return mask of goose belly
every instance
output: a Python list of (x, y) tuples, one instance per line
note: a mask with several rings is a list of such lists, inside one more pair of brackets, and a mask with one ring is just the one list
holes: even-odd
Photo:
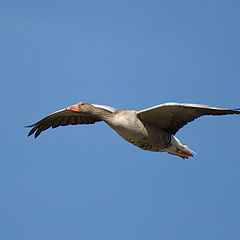
[(147, 150), (152, 151), (154, 144), (150, 137), (144, 134), (137, 133), (133, 131), (134, 132), (129, 131), (125, 132), (126, 131), (119, 131), (115, 130), (120, 136), (130, 143), (144, 150)]
[(127, 141), (136, 146), (144, 150), (159, 152), (165, 151), (166, 147), (167, 148), (171, 141), (171, 135), (165, 131), (161, 129), (155, 127), (147, 123), (140, 121), (137, 117), (137, 120), (135, 117), (134, 121), (125, 121), (124, 124), (119, 124), (114, 126), (110, 125), (119, 135)]
[(147, 138), (137, 139), (129, 137), (124, 139), (126, 140), (132, 144), (144, 150), (156, 152), (162, 152), (166, 151), (166, 149), (169, 145), (169, 143), (162, 140), (157, 140), (153, 138), (149, 137)]

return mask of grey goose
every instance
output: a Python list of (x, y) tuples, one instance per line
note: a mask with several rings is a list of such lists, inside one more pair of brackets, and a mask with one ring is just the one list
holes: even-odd
[(194, 152), (180, 142), (175, 135), (178, 130), (188, 123), (203, 115), (217, 115), (240, 114), (239, 108), (234, 110), (198, 104), (180, 103), (166, 103), (142, 110), (132, 110), (126, 109), (122, 110), (118, 110), (112, 107), (103, 105), (91, 104), (84, 102), (80, 102), (76, 104), (55, 112), (49, 115), (37, 122), (26, 127), (32, 127), (28, 135), (29, 136), (35, 133), (35, 138), (39, 136), (41, 132), (46, 130), (51, 127), (54, 128), (61, 126), (81, 124), (92, 124), (96, 122), (103, 121), (119, 134), (123, 139), (144, 150), (156, 152), (166, 152), (170, 154), (176, 155), (184, 159), (189, 157), (193, 157)]

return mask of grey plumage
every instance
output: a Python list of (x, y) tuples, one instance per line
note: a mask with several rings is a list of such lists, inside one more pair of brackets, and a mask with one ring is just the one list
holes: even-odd
[(36, 138), (40, 135), (42, 131), (44, 131), (51, 127), (54, 128), (61, 126), (71, 125), (84, 124), (92, 124), (96, 122), (101, 121), (99, 118), (90, 116), (82, 115), (81, 115), (76, 112), (74, 112), (70, 111), (66, 108), (53, 113), (44, 118), (37, 122), (31, 125), (25, 127), (32, 127), (32, 128), (27, 136), (31, 136), (34, 132), (35, 133), (34, 137)]
[(138, 117), (168, 131), (169, 133), (174, 134), (181, 128), (188, 123), (192, 121), (201, 116), (208, 115), (220, 115), (235, 114), (239, 114), (240, 112), (236, 110), (227, 109), (214, 107), (210, 106), (197, 104), (179, 103), (166, 103), (143, 110), (137, 112)]
[(54, 128), (61, 126), (81, 124), (92, 124), (96, 122), (103, 121), (116, 131), (119, 135), (129, 142), (140, 148), (150, 151), (163, 151), (185, 158), (192, 157), (193, 155), (191, 150), (181, 144), (179, 140), (174, 136), (178, 130), (188, 123), (203, 115), (217, 115), (240, 114), (238, 109), (233, 110), (197, 104), (177, 103), (167, 103), (139, 111), (133, 110), (117, 110), (111, 107), (102, 105), (90, 104), (82, 102), (58, 111), (27, 127), (32, 127), (28, 135), (29, 136), (34, 134), (35, 138), (39, 136), (41, 132), (46, 130), (51, 127)]

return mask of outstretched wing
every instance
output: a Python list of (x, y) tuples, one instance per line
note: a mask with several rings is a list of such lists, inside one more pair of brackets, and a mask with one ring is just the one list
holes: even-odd
[(166, 103), (154, 107), (139, 111), (136, 112), (139, 118), (152, 124), (160, 128), (165, 129), (170, 133), (174, 134), (181, 128), (188, 123), (203, 115), (217, 115), (236, 114), (240, 114), (240, 111), (221, 108), (214, 107), (210, 106), (197, 104), (179, 103)]
[(31, 125), (25, 127), (32, 127), (28, 135), (29, 136), (35, 133), (34, 138), (38, 137), (41, 133), (41, 132), (46, 130), (51, 127), (54, 128), (61, 126), (71, 125), (82, 124), (92, 124), (101, 120), (96, 117), (94, 117), (78, 112), (71, 111), (66, 108), (61, 110), (60, 110), (53, 113), (49, 115), (37, 122)]

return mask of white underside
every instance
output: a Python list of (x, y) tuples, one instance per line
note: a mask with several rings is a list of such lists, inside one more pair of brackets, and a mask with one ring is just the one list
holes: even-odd
[[(189, 149), (186, 145), (182, 145), (182, 144), (179, 139), (178, 139), (173, 135), (172, 134), (171, 145), (169, 148), (165, 149), (166, 152), (176, 155), (180, 156), (181, 154), (180, 155), (179, 154), (179, 150), (184, 151), (188, 151), (192, 153), (195, 153), (196, 154), (193, 150)], [(184, 158), (184, 153), (183, 156)]]

